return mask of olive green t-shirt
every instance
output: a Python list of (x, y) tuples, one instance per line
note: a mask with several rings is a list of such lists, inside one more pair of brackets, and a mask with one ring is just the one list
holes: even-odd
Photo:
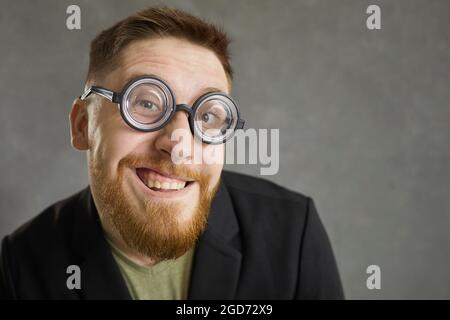
[(191, 249), (182, 256), (174, 260), (162, 261), (151, 267), (141, 266), (132, 261), (122, 252), (107, 239), (111, 247), (113, 255), (125, 280), (131, 296), (135, 300), (174, 300), (187, 299), (194, 249)]

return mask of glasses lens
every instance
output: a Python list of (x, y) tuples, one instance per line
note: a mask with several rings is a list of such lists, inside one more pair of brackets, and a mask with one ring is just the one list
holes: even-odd
[(157, 85), (153, 84), (143, 83), (133, 88), (128, 95), (127, 100), (127, 106), (128, 114), (136, 121), (142, 124), (151, 124), (156, 123), (162, 119), (166, 113), (167, 109), (166, 97), (164, 93)]
[(233, 112), (234, 105), (227, 99), (221, 96), (214, 96), (202, 102), (198, 107), (195, 114), (194, 119), (196, 129), (200, 131), (204, 137), (211, 138), (220, 138), (224, 136), (226, 132), (226, 130), (232, 127), (235, 112)]

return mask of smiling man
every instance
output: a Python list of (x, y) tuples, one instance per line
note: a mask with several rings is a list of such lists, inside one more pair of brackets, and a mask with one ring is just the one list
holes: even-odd
[[(228, 47), (228, 37), (217, 27), (185, 12), (165, 7), (147, 9), (127, 18), (99, 34), (91, 44), (90, 63), (84, 93), (73, 102), (70, 118), (72, 146), (87, 153), (90, 185), (85, 190), (53, 205), (3, 240), (0, 267), (0, 296), (11, 299), (338, 299), (343, 297), (342, 287), (329, 241), (311, 199), (264, 180), (223, 171), (224, 142), (245, 125), (237, 105), (230, 95), (232, 76)], [(200, 162), (192, 160), (195, 147), (208, 147)], [(180, 130), (185, 133), (180, 139), (174, 138)], [(184, 151), (175, 155), (175, 149)]]

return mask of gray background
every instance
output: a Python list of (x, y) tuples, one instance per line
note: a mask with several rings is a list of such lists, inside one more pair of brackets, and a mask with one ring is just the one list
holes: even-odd
[[(450, 298), (450, 196), (450, 152), (448, 140), (450, 136), (450, 62), (450, 1), (362, 1), (179, 1), (166, 2), (222, 24), (233, 39), (233, 61), (236, 72), (234, 95), (250, 128), (280, 128), (280, 172), (266, 178), (313, 197), (333, 243), (347, 297), (353, 299)], [(87, 184), (85, 156), (71, 149), (69, 139), (68, 114), (72, 100), (81, 93), (88, 60), (88, 43), (98, 32), (131, 13), (155, 2), (149, 1), (2, 1), (0, 5), (0, 76), (1, 118), (0, 135), (1, 147), (0, 236), (5, 235), (58, 199), (76, 192)], [(70, 31), (65, 28), (66, 9), (69, 4), (79, 4), (82, 11), (82, 30)], [(382, 30), (370, 32), (365, 25), (368, 4), (380, 4), (382, 12)], [(372, 264), (380, 265), (382, 273), (382, 290), (366, 289), (366, 267)], [(232, 170), (258, 175), (258, 166), (231, 166)]]

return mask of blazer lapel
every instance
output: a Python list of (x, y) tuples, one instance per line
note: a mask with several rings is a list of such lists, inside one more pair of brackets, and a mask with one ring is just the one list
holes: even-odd
[(112, 255), (109, 245), (104, 238), (103, 233), (97, 211), (91, 194), (89, 186), (82, 195), (82, 202), (83, 208), (77, 213), (79, 218), (74, 225), (73, 243), (82, 261), (80, 265), (81, 275), (81, 286), (80, 295), (82, 299), (115, 299), (113, 300), (131, 299), (128, 289), (120, 271)]
[(212, 204), (208, 220), (208, 225), (198, 242), (194, 259), (188, 299), (235, 299), (241, 266), (241, 259), (240, 244), (238, 235), (239, 229), (238, 223), (229, 194), (222, 181)]
[[(212, 203), (205, 232), (201, 235), (197, 244), (192, 269), (188, 299), (234, 299), (236, 295), (242, 257), (240, 248), (239, 227), (230, 196), (224, 184), (220, 182), (219, 189)], [(131, 299), (128, 289), (120, 271), (112, 255), (109, 245), (104, 238), (97, 210), (93, 201), (89, 186), (81, 195), (81, 206), (74, 224), (74, 231), (72, 237), (72, 246), (80, 258), (81, 282), (80, 295), (82, 299)]]

